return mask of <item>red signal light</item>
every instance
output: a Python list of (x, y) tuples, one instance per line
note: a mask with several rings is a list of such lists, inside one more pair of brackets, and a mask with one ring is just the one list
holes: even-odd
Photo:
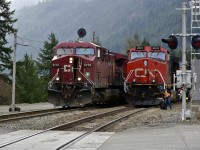
[(170, 49), (176, 49), (178, 44), (177, 38), (176, 37), (171, 35), (171, 36), (168, 37), (170, 38), (162, 39), (162, 42), (167, 43)]
[(191, 44), (194, 49), (196, 50), (200, 48), (200, 35), (195, 35), (197, 36), (193, 36)]

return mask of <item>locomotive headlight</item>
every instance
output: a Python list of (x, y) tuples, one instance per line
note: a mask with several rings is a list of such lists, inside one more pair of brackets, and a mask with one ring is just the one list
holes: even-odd
[(134, 84), (136, 81), (135, 77), (133, 80)]
[(148, 64), (147, 60), (144, 60), (144, 66), (147, 66)]
[(73, 58), (71, 56), (69, 59), (69, 63), (73, 63)]
[(155, 83), (155, 79), (154, 80), (153, 78), (152, 83)]
[(59, 81), (60, 78), (58, 77), (57, 76), (56, 81)]
[(78, 77), (78, 81), (81, 81), (81, 77)]

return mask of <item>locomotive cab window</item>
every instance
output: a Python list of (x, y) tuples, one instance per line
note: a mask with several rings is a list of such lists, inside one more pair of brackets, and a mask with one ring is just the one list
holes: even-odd
[(143, 58), (146, 57), (146, 52), (132, 52), (130, 57), (131, 59), (131, 60), (139, 58)]
[(166, 54), (163, 52), (149, 52), (148, 55), (149, 58), (156, 59), (161, 61), (165, 61), (166, 57)]
[(81, 55), (94, 55), (94, 48), (76, 48), (76, 54)]
[(60, 48), (56, 50), (56, 55), (60, 56), (64, 55), (68, 55), (73, 54), (73, 48)]

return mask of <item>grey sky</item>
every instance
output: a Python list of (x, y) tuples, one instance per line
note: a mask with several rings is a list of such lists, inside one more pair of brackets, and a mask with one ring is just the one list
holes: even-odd
[[(24, 7), (38, 4), (40, 2), (47, 1), (49, 0), (8, 0), (6, 1), (11, 1), (11, 9), (13, 10), (14, 9), (18, 10)], [(84, 0), (87, 1), (92, 1), (90, 0)]]
[(11, 2), (11, 9), (16, 9), (17, 10), (27, 6), (35, 5), (39, 3), (37, 2), (41, 2), (44, 0), (10, 0)]

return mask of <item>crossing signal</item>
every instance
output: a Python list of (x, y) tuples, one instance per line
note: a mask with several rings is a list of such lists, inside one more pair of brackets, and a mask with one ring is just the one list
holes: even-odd
[(191, 44), (194, 49), (196, 50), (200, 48), (200, 35), (195, 35), (197, 36), (193, 36)]
[(170, 49), (176, 49), (178, 44), (177, 38), (175, 36), (171, 35), (171, 36), (168, 37), (170, 38), (162, 39), (162, 42), (167, 43)]

